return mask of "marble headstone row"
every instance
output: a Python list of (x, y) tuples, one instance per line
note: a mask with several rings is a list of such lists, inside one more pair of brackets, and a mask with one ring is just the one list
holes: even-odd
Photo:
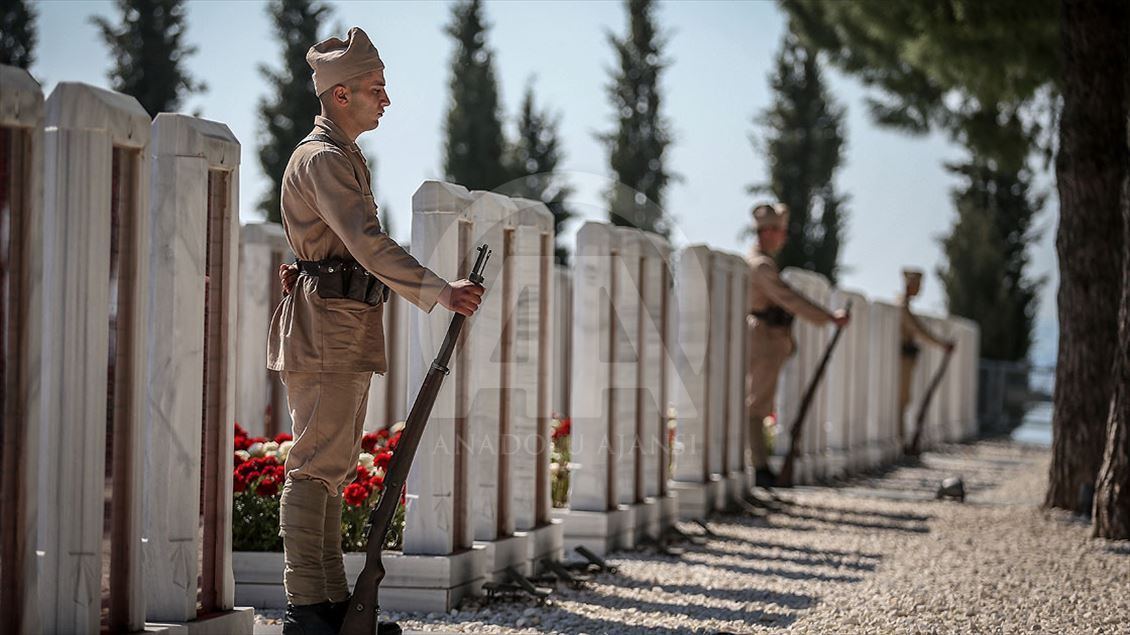
[(579, 229), (574, 257), (572, 320), (561, 328), (571, 333), (571, 380), (567, 414), (572, 421), (570, 495), (569, 511), (559, 514), (564, 523), (566, 548), (582, 545), (601, 555), (614, 548), (630, 547), (646, 536), (656, 540), (677, 516), (676, 500), (669, 488), (670, 455), (667, 420), (670, 381), (675, 366), (670, 354), (674, 333), (672, 251), (667, 241), (658, 235), (603, 223), (587, 222)]
[[(901, 455), (899, 427), (903, 426), (907, 438), (912, 435), (918, 410), (930, 382), (943, 361), (943, 350), (923, 344), (911, 385), (911, 401), (904, 414), (898, 411), (900, 347), (899, 331), (900, 307), (886, 302), (870, 301), (859, 293), (832, 288), (822, 275), (788, 268), (782, 274), (788, 283), (814, 300), (837, 309), (851, 304), (852, 319), (843, 333), (804, 422), (804, 431), (794, 479), (801, 483), (849, 474), (896, 461)], [(975, 324), (962, 318), (925, 317), (921, 318), (934, 333), (956, 342), (957, 348), (926, 412), (922, 448), (927, 449), (940, 443), (961, 441), (976, 435), (976, 367), (979, 350), (979, 333)], [(834, 326), (815, 326), (798, 319), (793, 329), (798, 349), (783, 368), (778, 391), (773, 466), (778, 466), (788, 450), (788, 436), (805, 390), (830, 340)]]
[[(5, 595), (3, 632), (54, 632), (139, 631), (152, 622), (199, 624), (229, 632), (251, 632), (253, 613), (235, 610), (231, 555), (231, 454), (234, 395), (239, 143), (224, 124), (164, 112), (153, 121), (134, 98), (80, 83), (60, 82), (45, 101), (37, 83), (21, 70), (0, 66), (0, 126), (5, 177), (3, 206), (15, 231), (3, 251), (15, 257), (5, 269), (5, 302), (17, 301), (6, 315), (5, 332), (21, 334), (13, 349), (4, 348), (4, 448), (5, 536), (10, 527), (20, 536), (10, 567), (6, 551), (2, 587), (20, 592)], [(9, 449), (21, 451), (19, 461), (9, 461)]]
[[(505, 579), (507, 568), (532, 575), (543, 558), (561, 558), (562, 528), (551, 516), (549, 469), (551, 416), (554, 386), (552, 365), (555, 273), (552, 217), (545, 204), (428, 180), (414, 194), (411, 252), (425, 265), (449, 281), (468, 275), (479, 245), (487, 244), (492, 251), (485, 274), (487, 291), (477, 314), (468, 322), (434, 406), (406, 486), (406, 523), (403, 553), (385, 560), (388, 574), (382, 586), (382, 602), (389, 606), (427, 610), (448, 610), (467, 594), (477, 593), (485, 581)], [(408, 309), (407, 403), (411, 405), (447, 332), (452, 314), (437, 306), (430, 314)]]

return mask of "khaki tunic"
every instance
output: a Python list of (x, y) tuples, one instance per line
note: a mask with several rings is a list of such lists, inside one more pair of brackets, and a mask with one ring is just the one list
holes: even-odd
[[(426, 268), (381, 230), (367, 165), (359, 148), (330, 119), (318, 116), (313, 131), (328, 135), (336, 144), (313, 140), (296, 148), (284, 172), (281, 193), (282, 222), (291, 249), (299, 259), (315, 261), (333, 257), (353, 258), (398, 294), (429, 313), (447, 282)], [(267, 364), (271, 370), (309, 372), (387, 372), (383, 328), (383, 304), (374, 306), (348, 299), (324, 299), (318, 296), (316, 277), (301, 275), (293, 293), (283, 298), (273, 314), (269, 334)]]
[(905, 349), (909, 346), (917, 346), (918, 341), (924, 340), (938, 347), (944, 347), (948, 345), (947, 341), (930, 332), (921, 321), (910, 309), (910, 299), (904, 296), (900, 301), (901, 312), (900, 321), (900, 342), (903, 349), (900, 353), (899, 396), (899, 414), (898, 439), (901, 446), (905, 441), (905, 423), (906, 409), (910, 401), (910, 392), (913, 375), (917, 359), (916, 355), (906, 354)]
[(760, 469), (768, 467), (768, 453), (763, 424), (764, 419), (773, 412), (779, 374), (782, 366), (796, 348), (791, 328), (767, 324), (754, 317), (752, 313), (761, 312), (771, 307), (779, 307), (807, 321), (820, 325), (829, 323), (833, 318), (832, 314), (793, 289), (782, 280), (774, 259), (755, 248), (746, 258), (752, 271), (750, 277), (748, 331), (748, 359), (746, 400), (749, 414), (747, 437), (754, 467)]
[[(267, 367), (282, 372), (295, 438), (285, 465), (287, 477), (280, 504), (280, 531), (284, 544), (284, 585), (289, 603), (298, 605), (342, 600), (348, 596), (340, 545), (341, 493), (346, 483), (354, 478), (372, 373), (387, 371), (383, 327), (383, 303), (375, 306), (349, 299), (322, 299), (318, 294), (316, 276), (299, 275), (294, 291), (280, 302), (272, 317), (269, 333)], [(313, 132), (328, 136), (331, 141), (305, 142), (295, 149), (284, 172), (281, 190), (281, 217), (290, 248), (300, 260), (318, 261), (333, 257), (354, 259), (396, 293), (429, 312), (447, 283), (421, 264), (381, 230), (367, 165), (359, 148), (331, 120), (317, 116)]]

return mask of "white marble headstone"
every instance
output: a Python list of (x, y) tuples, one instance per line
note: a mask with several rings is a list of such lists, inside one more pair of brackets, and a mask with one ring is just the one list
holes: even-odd
[(135, 171), (121, 207), (123, 226), (132, 226), (132, 236), (124, 235), (121, 247), (125, 257), (121, 277), (133, 291), (120, 318), (130, 326), (124, 334), (131, 347), (127, 366), (119, 369), (114, 383), (123, 389), (115, 438), (116, 476), (134, 485), (125, 497), (114, 497), (113, 509), (120, 519), (109, 561), (124, 581), (125, 597), (110, 598), (117, 627), (140, 631), (145, 621), (145, 592), (142, 570), (142, 483), (145, 448), (142, 423), (145, 410), (146, 337), (148, 296), (148, 161), (144, 159), (150, 136), (150, 117), (134, 98), (84, 84), (64, 82), (57, 84), (46, 104), (45, 162), (44, 323), (42, 445), (41, 482), (41, 497), (53, 503), (40, 508), (39, 525), (41, 626), (45, 632), (96, 632), (100, 626), (107, 429), (112, 175), (115, 148), (121, 149), (122, 169)]
[[(164, 112), (156, 118), (152, 130), (151, 228), (149, 330), (149, 375), (147, 383), (144, 536), (147, 618), (152, 621), (185, 622), (196, 619), (201, 538), (199, 529), (203, 473), (201, 447), (205, 426), (215, 426), (208, 432), (210, 450), (229, 468), (235, 384), (228, 379), (235, 365), (236, 330), (223, 327), (234, 322), (236, 311), (239, 143), (224, 124)], [(225, 469), (208, 481), (219, 485), (210, 503), (220, 507), (205, 515), (221, 525), (205, 531), (222, 539), (204, 559), (220, 569), (215, 587), (222, 598), (219, 609), (233, 608), (235, 584), (231, 583), (231, 469)], [(224, 319), (212, 324), (220, 341), (213, 343), (219, 355), (208, 364), (208, 374), (223, 381), (209, 397), (215, 421), (201, 420), (204, 403), (206, 261), (209, 215), (222, 216), (211, 229), (212, 247), (228, 252), (211, 254), (228, 268), (209, 284), (222, 286), (219, 310)], [(227, 190), (219, 195), (223, 207), (213, 212), (208, 197), (211, 171), (227, 173)]]
[(8, 202), (14, 203), (17, 191), (22, 205), (11, 205), (12, 220), (7, 238), (16, 258), (6, 264), (5, 276), (11, 276), (12, 289), (20, 289), (16, 302), (26, 306), (22, 323), (9, 322), (9, 341), (23, 348), (6, 351), (5, 368), (6, 380), (3, 417), (5, 475), (5, 491), (14, 492), (14, 497), (5, 500), (4, 533), (14, 539), (13, 557), (0, 569), (0, 584), (8, 586), (12, 601), (10, 621), (19, 625), (18, 632), (29, 635), (41, 632), (38, 602), (36, 553), (40, 449), (39, 434), (43, 405), (40, 401), (44, 312), (43, 298), (44, 130), (44, 99), (40, 85), (23, 69), (0, 65), (0, 125), (12, 140), (11, 151), (19, 156), (9, 156), (7, 162), (14, 187)]

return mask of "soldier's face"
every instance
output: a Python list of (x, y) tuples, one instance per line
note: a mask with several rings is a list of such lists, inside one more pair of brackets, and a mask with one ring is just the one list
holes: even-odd
[(783, 228), (773, 227), (766, 227), (758, 231), (759, 246), (763, 251), (773, 254), (779, 252), (783, 247), (787, 239), (787, 233)]
[(378, 127), (381, 119), (385, 111), (391, 103), (387, 91), (384, 70), (382, 69), (361, 76), (350, 95), (349, 106), (350, 116), (354, 119), (361, 130), (372, 130)]

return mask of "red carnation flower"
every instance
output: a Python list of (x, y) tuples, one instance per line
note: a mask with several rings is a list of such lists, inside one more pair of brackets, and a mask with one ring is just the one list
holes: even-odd
[(390, 450), (395, 450), (401, 437), (402, 431), (398, 431), (390, 437), (386, 447)]
[(378, 439), (387, 439), (390, 433), (388, 428), (382, 428), (375, 433)]
[(384, 484), (384, 477), (380, 475), (373, 475), (368, 481), (368, 486), (376, 490), (383, 490)]
[(239, 466), (246, 461), (237, 453), (233, 452), (234, 462), (233, 468)]
[(260, 481), (255, 490), (256, 494), (263, 497), (268, 497), (276, 495), (279, 491), (279, 480), (272, 476), (268, 476)]
[(248, 481), (241, 477), (238, 473), (233, 476), (233, 492), (238, 493), (245, 491), (248, 485)]
[(374, 461), (374, 466), (387, 471), (387, 467), (392, 457), (392, 452), (388, 451), (384, 451), (375, 456)]
[(362, 506), (368, 498), (370, 493), (368, 489), (365, 485), (358, 483), (351, 483), (345, 487), (343, 495), (346, 503), (351, 506), (356, 507)]
[(287, 441), (293, 441), (293, 435), (289, 433), (285, 432), (281, 432), (275, 436), (274, 441), (277, 443), (281, 444)]
[(369, 432), (363, 435), (361, 444), (363, 451), (371, 454), (375, 454), (375, 450), (379, 444), (379, 438), (376, 433)]
[(244, 437), (248, 436), (246, 430), (241, 427), (236, 421), (234, 424), (234, 432), (235, 436), (244, 436)]
[(356, 468), (356, 482), (360, 482), (362, 483), (367, 482), (371, 475), (368, 469), (364, 466), (359, 464)]
[(560, 422), (556, 429), (555, 428), (552, 434), (552, 440), (557, 441), (564, 437), (569, 436), (571, 429), (571, 418), (563, 418)]

